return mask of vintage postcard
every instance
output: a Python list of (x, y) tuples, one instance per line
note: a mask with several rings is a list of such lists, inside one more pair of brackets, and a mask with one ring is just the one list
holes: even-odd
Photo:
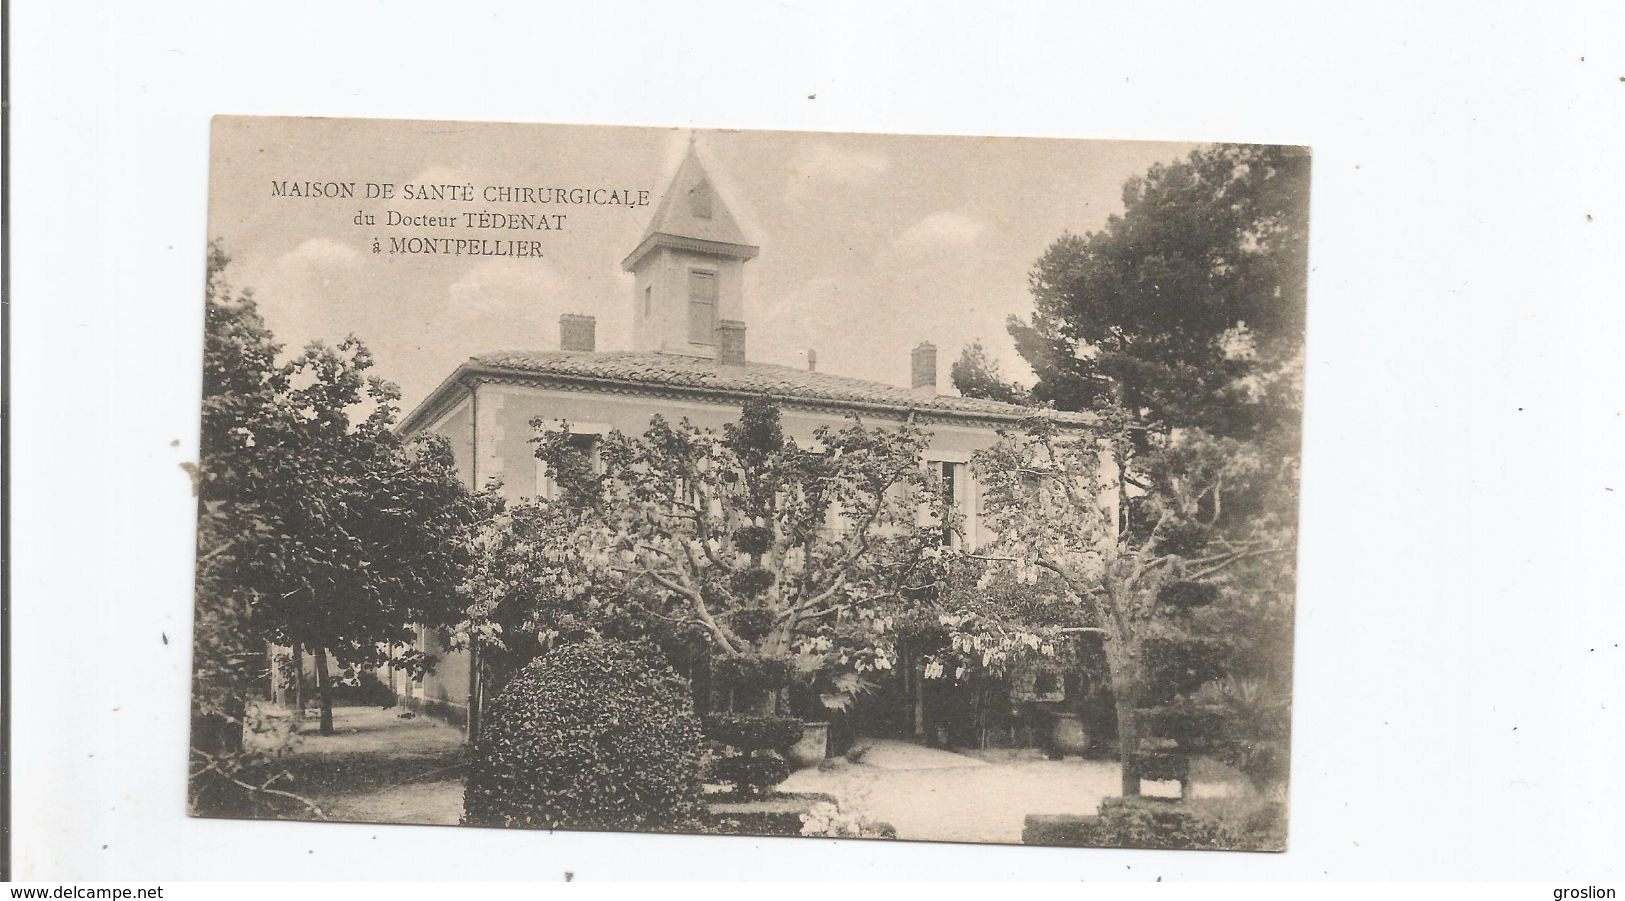
[(1303, 147), (220, 116), (212, 129), (189, 810), (196, 815), (498, 827), (1195, 849), (1283, 850), (1286, 842), (1310, 153)]

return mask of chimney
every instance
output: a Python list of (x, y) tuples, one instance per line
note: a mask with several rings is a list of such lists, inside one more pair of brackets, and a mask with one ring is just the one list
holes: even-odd
[(813, 372), (817, 372), (817, 354), (815, 349), (809, 349), (807, 352), (807, 359), (808, 371)]
[(744, 365), (746, 361), (745, 339), (747, 330), (744, 322), (737, 320), (721, 320), (718, 325), (718, 361), (725, 365)]
[(935, 395), (937, 391), (936, 347), (928, 342), (922, 342), (912, 352), (911, 358), (912, 386), (917, 393)]
[(595, 350), (595, 316), (567, 313), (560, 316), (559, 324), (559, 348), (564, 351), (583, 351), (590, 352)]

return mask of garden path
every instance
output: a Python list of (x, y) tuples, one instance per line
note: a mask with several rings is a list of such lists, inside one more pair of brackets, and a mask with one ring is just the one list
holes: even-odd
[[(401, 717), (401, 708), (334, 707), (335, 735), (319, 736), (315, 716), (307, 716), (284, 763), (295, 778), (283, 787), (307, 797), (321, 808), (326, 819), (343, 822), (457, 824), (462, 812), (465, 769), (462, 730), (428, 716)], [(280, 709), (264, 711), (275, 717), (291, 717), (291, 713)]]
[[(1120, 769), (1116, 762), (1074, 759), (1056, 760), (1015, 758), (994, 762), (898, 741), (864, 739), (869, 748), (858, 764), (836, 761), (797, 772), (777, 788), (787, 792), (821, 792), (835, 796), (843, 810), (894, 826), (900, 839), (936, 841), (1019, 843), (1027, 814), (1093, 814), (1103, 798), (1120, 794)], [(1144, 789), (1146, 795), (1178, 796), (1178, 784), (1146, 782)], [(1218, 792), (1219, 787), (1196, 784), (1197, 796)]]

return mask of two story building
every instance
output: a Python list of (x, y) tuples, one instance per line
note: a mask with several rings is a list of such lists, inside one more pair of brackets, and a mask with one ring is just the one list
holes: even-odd
[[(968, 464), (973, 454), (997, 441), (997, 429), (1013, 426), (1034, 411), (1017, 405), (940, 393), (937, 348), (926, 342), (908, 350), (912, 380), (906, 387), (818, 372), (814, 352), (803, 369), (749, 360), (743, 270), (763, 250), (744, 235), (691, 146), (637, 246), (623, 259), (622, 268), (633, 275), (631, 348), (598, 348), (594, 316), (570, 313), (560, 318), (557, 350), (493, 350), (460, 364), (399, 426), (404, 435), (435, 433), (449, 440), (459, 469), (472, 490), (498, 479), (509, 499), (548, 496), (553, 489), (544, 465), (534, 457), (532, 419), (566, 422), (586, 442), (614, 430), (641, 435), (654, 413), (715, 429), (737, 419), (744, 401), (767, 394), (779, 403), (786, 433), (805, 443), (819, 425), (838, 425), (855, 412), (871, 423), (900, 422), (911, 415), (933, 434), (926, 464), (937, 469), (963, 517), (967, 544), (979, 543), (980, 491)], [(397, 682), (408, 703), (464, 725), (481, 702), (478, 672), (465, 651), (448, 651), (436, 635), (424, 634), (423, 649), (440, 657), (436, 670), (417, 683)], [(1088, 414), (1051, 412), (1058, 422), (1083, 429), (1093, 420)]]

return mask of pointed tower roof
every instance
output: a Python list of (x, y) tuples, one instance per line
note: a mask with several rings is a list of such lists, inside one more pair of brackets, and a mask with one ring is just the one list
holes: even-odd
[(623, 269), (630, 270), (652, 249), (663, 246), (716, 254), (743, 261), (755, 258), (760, 248), (750, 244), (718, 193), (699, 159), (692, 138), (686, 156), (660, 202), (637, 248), (623, 260)]

